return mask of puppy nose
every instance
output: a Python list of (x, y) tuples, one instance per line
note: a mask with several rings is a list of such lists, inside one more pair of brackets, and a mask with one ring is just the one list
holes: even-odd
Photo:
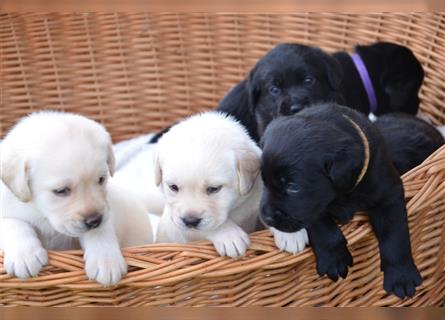
[(202, 220), (202, 219), (195, 216), (186, 216), (181, 218), (185, 226), (189, 228), (195, 228), (199, 225)]
[(293, 114), (297, 113), (304, 109), (304, 106), (300, 104), (296, 105), (291, 105), (290, 108), (290, 112)]
[(85, 226), (89, 229), (94, 229), (100, 226), (103, 216), (100, 214), (93, 214), (84, 219), (84, 222)]

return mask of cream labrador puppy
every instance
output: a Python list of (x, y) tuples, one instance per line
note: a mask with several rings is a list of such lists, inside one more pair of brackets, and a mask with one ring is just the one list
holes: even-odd
[(159, 186), (165, 197), (166, 203), (158, 228), (157, 242), (177, 242), (181, 243), (206, 239), (212, 241), (218, 253), (223, 256), (236, 257), (244, 255), (250, 243), (248, 233), (254, 231), (257, 223), (262, 184), (259, 174), (261, 150), (250, 138), (243, 126), (229, 116), (214, 111), (193, 116), (173, 126), (160, 140), (156, 149), (154, 172), (155, 183)]
[(43, 266), (47, 264), (47, 250), (75, 249), (79, 244), (84, 251), (85, 269), (87, 276), (106, 286), (116, 284), (127, 271), (127, 265), (120, 251), (120, 246), (143, 244), (153, 241), (145, 203), (137, 196), (109, 181), (114, 169), (114, 157), (108, 132), (98, 123), (78, 115), (55, 112), (39, 112), (23, 119), (8, 133), (0, 146), (1, 182), (0, 188), (1, 198), (0, 245), (4, 252), (4, 268), (9, 275), (25, 278), (36, 276)]

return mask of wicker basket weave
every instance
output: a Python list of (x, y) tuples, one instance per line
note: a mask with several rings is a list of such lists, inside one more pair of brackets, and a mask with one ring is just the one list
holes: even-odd
[[(260, 56), (279, 42), (301, 42), (320, 46), (329, 51), (342, 49), (349, 50), (354, 44), (385, 40), (409, 45), (425, 68), (426, 78), (421, 92), (422, 109), (437, 124), (445, 123), (445, 13), (419, 14), (368, 14), (364, 15), (334, 14), (241, 14), (0, 14), (1, 76), (0, 137), (19, 118), (34, 110), (50, 108), (76, 112), (100, 121), (109, 129), (116, 141), (161, 128), (192, 113), (213, 108), (229, 88), (242, 78)], [(129, 273), (117, 287), (105, 289), (85, 278), (81, 252), (50, 252), (48, 266), (34, 279), (23, 281), (7, 276), (1, 269), (0, 280), (0, 305), (60, 306), (114, 305), (125, 306), (162, 305), (184, 305), (339, 306), (438, 305), (445, 296), (445, 146), (404, 177), (413, 253), (424, 280), (413, 299), (401, 301), (383, 291), (377, 242), (364, 215), (357, 215), (352, 222), (342, 227), (355, 260), (347, 279), (335, 283), (316, 274), (313, 254), (310, 248), (295, 256), (277, 251), (268, 230), (252, 234), (252, 245), (245, 258), (237, 260), (219, 257), (210, 243), (174, 244), (160, 244), (122, 250), (130, 266)]]

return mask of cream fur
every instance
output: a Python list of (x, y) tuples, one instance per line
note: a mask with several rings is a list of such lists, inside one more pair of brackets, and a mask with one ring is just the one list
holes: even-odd
[[(112, 182), (110, 176), (114, 171), (114, 157), (108, 132), (98, 123), (78, 115), (56, 112), (39, 112), (24, 118), (8, 133), (1, 145), (0, 153), (1, 199), (0, 246), (4, 251), (4, 268), (8, 274), (22, 278), (35, 277), (47, 262), (47, 250), (75, 249), (81, 246), (85, 253), (85, 267), (87, 276), (106, 286), (116, 284), (127, 271), (127, 265), (120, 251), (120, 245), (124, 246), (149, 243), (153, 240), (145, 204), (142, 199)], [(83, 220), (94, 214), (102, 214), (103, 220), (99, 227), (88, 231)], [(52, 190), (68, 187), (72, 190), (68, 196), (56, 196)], [(100, 177), (104, 177), (105, 181), (102, 185), (98, 182)]]
[[(247, 233), (254, 231), (257, 221), (262, 184), (259, 174), (259, 163), (262, 150), (251, 140), (243, 127), (231, 117), (215, 112), (209, 112), (193, 116), (174, 126), (159, 140), (155, 158), (155, 181), (165, 196), (166, 204), (158, 229), (157, 242), (186, 242), (206, 239), (212, 241), (220, 255), (236, 257), (244, 254), (250, 242)], [(182, 219), (188, 216), (193, 216), (202, 219), (197, 228), (187, 228)], [(207, 188), (221, 186), (221, 190), (214, 194), (208, 194)], [(174, 192), (169, 188), (173, 183), (179, 187), (179, 192)]]

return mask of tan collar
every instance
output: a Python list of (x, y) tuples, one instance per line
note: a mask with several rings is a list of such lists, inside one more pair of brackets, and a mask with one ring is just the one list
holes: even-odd
[(347, 116), (343, 114), (343, 115), (352, 125), (356, 130), (362, 140), (364, 149), (364, 164), (356, 182), (354, 186), (354, 188), (360, 183), (366, 173), (366, 172), (368, 168), (370, 158), (370, 154), (369, 143), (365, 134), (361, 128), (350, 118)]

